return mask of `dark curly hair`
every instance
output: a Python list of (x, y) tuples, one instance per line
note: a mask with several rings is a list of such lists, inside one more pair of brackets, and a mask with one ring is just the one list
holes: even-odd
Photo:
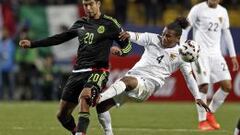
[(177, 36), (181, 36), (182, 32), (182, 29), (184, 29), (188, 27), (189, 25), (189, 24), (188, 20), (184, 17), (179, 17), (177, 18), (176, 18), (174, 22), (171, 23), (166, 26), (167, 28), (175, 31)]

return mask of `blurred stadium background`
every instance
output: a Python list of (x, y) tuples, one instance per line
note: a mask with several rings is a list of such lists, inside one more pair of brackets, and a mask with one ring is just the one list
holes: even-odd
[[(71, 71), (72, 65), (74, 62), (77, 46), (77, 40), (71, 40), (63, 45), (47, 48), (30, 49), (26, 50), (18, 47), (18, 39), (27, 38), (34, 40), (43, 38), (47, 36), (55, 34), (68, 29), (77, 18), (84, 15), (81, 0), (0, 0), (0, 106), (0, 135), (31, 134), (42, 135), (49, 134), (53, 135), (65, 132), (57, 122), (55, 118), (55, 113), (57, 109), (57, 102), (60, 98), (61, 92), (60, 84), (65, 81)], [(223, 130), (205, 133), (201, 133), (196, 130), (197, 122), (195, 107), (193, 103), (193, 99), (187, 89), (183, 78), (178, 71), (167, 81), (165, 86), (154, 94), (149, 101), (155, 101), (139, 105), (133, 104), (128, 105), (120, 109), (112, 111), (113, 123), (117, 135), (123, 134), (136, 135), (134, 134), (149, 135), (167, 134), (180, 135), (196, 135), (200, 134), (213, 135), (230, 135), (240, 114), (239, 101), (240, 103), (240, 72), (231, 72), (233, 80), (233, 89), (224, 105), (217, 114)], [(133, 31), (144, 32), (146, 31), (151, 32), (160, 33), (164, 25), (172, 21), (178, 16), (186, 16), (191, 7), (202, 0), (103, 0), (102, 5), (102, 12), (118, 19), (124, 29)], [(141, 47), (134, 45), (131, 55), (125, 58), (111, 57), (111, 63), (112, 69), (108, 84), (113, 82), (131, 68), (140, 57), (143, 51)], [(238, 56), (240, 55), (240, 0), (223, 0), (222, 5), (227, 8), (229, 15), (231, 27), (231, 31), (234, 39), (235, 46)], [(101, 133), (95, 117), (90, 132), (90, 133), (96, 135)], [(222, 50), (225, 55), (228, 62), (230, 60), (223, 40)], [(212, 97), (213, 91), (209, 91), (208, 98)], [(218, 86), (211, 86), (215, 91)]]

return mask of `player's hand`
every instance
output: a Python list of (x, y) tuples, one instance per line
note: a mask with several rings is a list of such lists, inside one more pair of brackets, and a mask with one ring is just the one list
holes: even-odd
[(122, 54), (122, 52), (120, 48), (116, 46), (113, 46), (113, 48), (112, 46), (110, 50), (111, 54), (119, 56), (123, 55)]
[(30, 48), (31, 46), (31, 42), (28, 40), (20, 40), (19, 45), (20, 47), (25, 48)]
[(119, 37), (120, 41), (125, 41), (127, 38), (127, 41), (130, 37), (130, 34), (128, 32), (124, 31), (122, 31), (121, 33), (120, 31)]
[(233, 68), (232, 70), (234, 71), (238, 71), (239, 69), (239, 65), (238, 61), (236, 57), (232, 57), (231, 60), (232, 60)]
[(200, 99), (196, 99), (196, 104), (200, 106), (201, 107), (203, 107), (206, 111), (207, 112), (211, 112), (211, 111), (207, 104), (206, 104)]

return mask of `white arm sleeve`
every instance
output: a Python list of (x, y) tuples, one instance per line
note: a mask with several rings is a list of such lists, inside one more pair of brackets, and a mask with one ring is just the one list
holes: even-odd
[(224, 13), (223, 24), (222, 32), (222, 36), (226, 44), (226, 46), (228, 49), (230, 56), (231, 57), (236, 57), (236, 53), (235, 51), (234, 44), (231, 33), (229, 29), (230, 25), (229, 22), (229, 18), (228, 13), (226, 9), (224, 9)]
[(188, 88), (195, 99), (201, 99), (197, 83), (193, 76), (192, 71), (192, 69), (189, 63), (185, 64), (183, 64), (180, 68), (181, 71), (187, 84)]
[(182, 34), (180, 40), (180, 45), (183, 44), (184, 44), (184, 42), (188, 39), (188, 35), (191, 29), (194, 25), (197, 19), (197, 16), (198, 10), (197, 6), (193, 6), (195, 7), (192, 7), (188, 15), (187, 19), (190, 24), (190, 26), (189, 26), (185, 29), (183, 29)]
[(180, 40), (180, 45), (184, 44), (184, 42), (188, 39), (188, 35), (192, 27), (190, 26), (186, 27), (188, 28), (182, 30), (182, 34)]
[(144, 46), (148, 45), (151, 41), (151, 39), (150, 34), (145, 32), (145, 33), (132, 32), (128, 31), (128, 32), (130, 35), (130, 41), (142, 46)]
[(236, 57), (236, 55), (233, 39), (231, 33), (229, 29), (223, 29), (222, 31), (222, 35), (224, 39), (230, 55), (230, 57)]

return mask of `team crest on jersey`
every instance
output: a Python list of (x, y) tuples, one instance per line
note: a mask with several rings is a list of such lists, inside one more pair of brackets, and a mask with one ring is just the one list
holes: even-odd
[(98, 33), (101, 34), (105, 32), (105, 27), (103, 26), (99, 26), (97, 30)]
[(172, 61), (178, 56), (176, 54), (172, 53), (171, 52), (170, 57), (171, 61)]
[(220, 17), (219, 18), (220, 23), (222, 23), (223, 19), (224, 18)]

